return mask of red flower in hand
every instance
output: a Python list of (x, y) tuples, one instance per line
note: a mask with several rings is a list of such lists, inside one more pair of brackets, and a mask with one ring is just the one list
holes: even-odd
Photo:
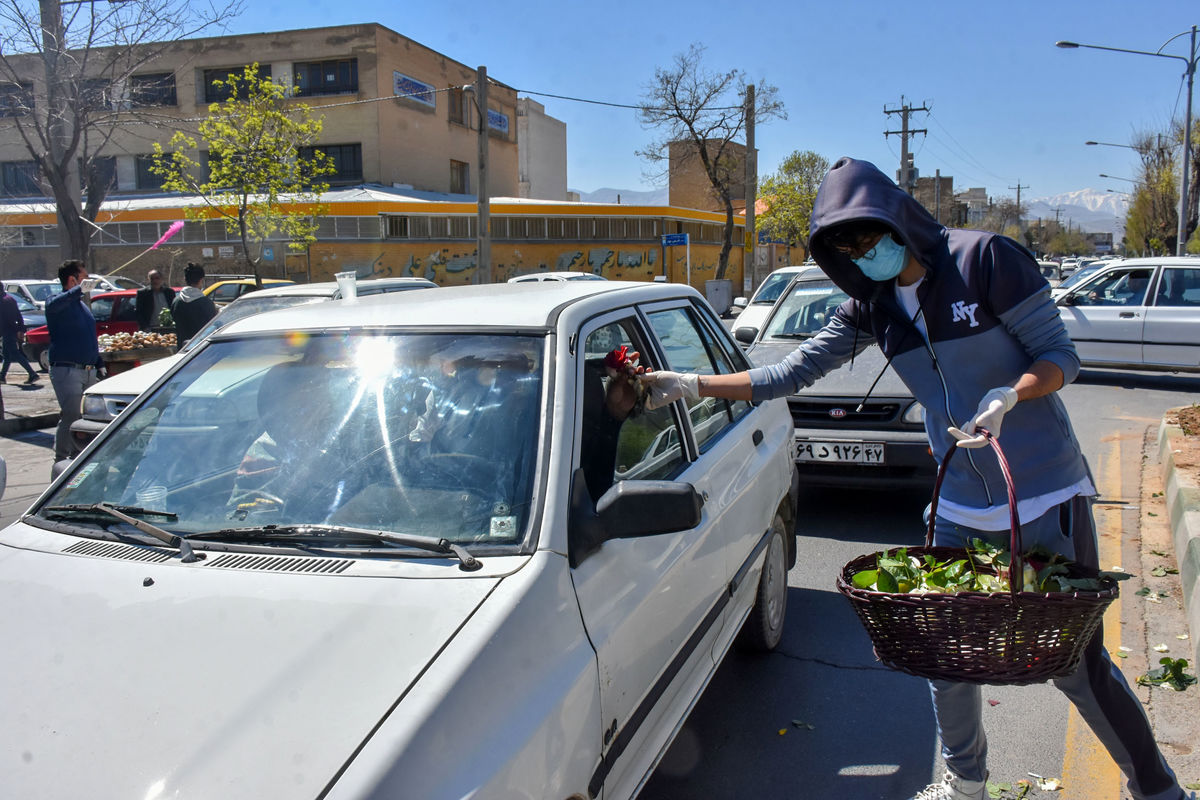
[(604, 363), (605, 367), (619, 373), (630, 364), (627, 346), (622, 345), (612, 350), (605, 356)]

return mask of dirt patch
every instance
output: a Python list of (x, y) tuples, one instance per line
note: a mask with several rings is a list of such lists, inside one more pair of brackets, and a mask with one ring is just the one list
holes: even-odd
[(1200, 404), (1195, 404), (1181, 409), (1177, 412), (1178, 423), (1186, 436), (1200, 436)]

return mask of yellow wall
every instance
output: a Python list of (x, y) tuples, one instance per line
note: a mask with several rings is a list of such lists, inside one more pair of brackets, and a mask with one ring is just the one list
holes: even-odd
[[(310, 251), (309, 268), (311, 281), (332, 280), (335, 272), (353, 270), (360, 279), (391, 277), (424, 277), (442, 285), (470, 284), (476, 282), (475, 245), (471, 242), (327, 242), (314, 244)], [(650, 281), (662, 272), (662, 249), (656, 245), (610, 245), (594, 242), (582, 243), (493, 243), (491, 249), (493, 264), (492, 282), (502, 282), (517, 275), (546, 271), (580, 271), (597, 273), (610, 280)], [(703, 291), (706, 280), (714, 279), (720, 251), (719, 245), (692, 245), (691, 285)], [(673, 247), (667, 252), (669, 282), (687, 283), (685, 247)], [(742, 277), (740, 250), (733, 249), (727, 277), (740, 289)], [(300, 258), (289, 257), (288, 270), (297, 270), (303, 262)]]

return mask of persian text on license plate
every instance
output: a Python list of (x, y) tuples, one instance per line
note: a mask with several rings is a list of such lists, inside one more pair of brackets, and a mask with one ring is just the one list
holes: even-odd
[(884, 442), (862, 442), (798, 440), (796, 461), (805, 462), (831, 462), (861, 464), (881, 465), (885, 463)]

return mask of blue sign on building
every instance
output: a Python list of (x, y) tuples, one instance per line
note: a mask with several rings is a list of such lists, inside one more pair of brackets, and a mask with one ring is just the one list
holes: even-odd
[(496, 130), (507, 135), (509, 132), (509, 119), (508, 115), (489, 109), (488, 110), (488, 125), (490, 129)]
[(661, 236), (662, 246), (666, 247), (675, 246), (683, 246), (688, 244), (688, 234), (684, 233), (678, 233), (674, 234), (665, 234)]
[(396, 71), (393, 71), (393, 94), (431, 107), (436, 107), (436, 87)]

